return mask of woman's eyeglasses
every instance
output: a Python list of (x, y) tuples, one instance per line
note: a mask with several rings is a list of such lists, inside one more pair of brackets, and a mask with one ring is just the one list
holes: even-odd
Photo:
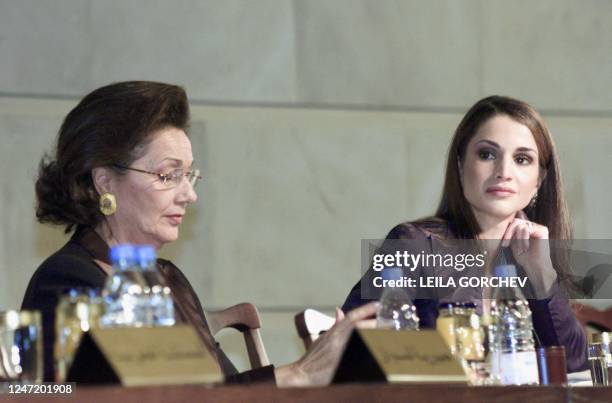
[(159, 181), (168, 188), (173, 188), (179, 186), (185, 177), (194, 189), (198, 182), (202, 177), (199, 169), (187, 171), (181, 168), (174, 169), (168, 173), (153, 172), (135, 168), (122, 166), (117, 164), (112, 164), (118, 168), (153, 175), (158, 177)]

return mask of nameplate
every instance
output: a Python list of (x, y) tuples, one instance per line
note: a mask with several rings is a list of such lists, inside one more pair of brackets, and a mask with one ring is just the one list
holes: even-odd
[(68, 374), (67, 380), (85, 383), (120, 383), (124, 386), (139, 386), (169, 384), (206, 384), (223, 382), (223, 374), (215, 359), (209, 352), (196, 333), (190, 326), (172, 326), (174, 327), (118, 328), (92, 329), (84, 335)]
[(361, 329), (353, 332), (342, 357), (334, 378), (334, 383), (350, 382), (385, 381), (393, 383), (408, 382), (456, 382), (467, 383), (467, 378), (460, 364), (453, 356), (442, 338), (437, 331), (430, 330), (418, 331), (398, 331), (382, 329)]

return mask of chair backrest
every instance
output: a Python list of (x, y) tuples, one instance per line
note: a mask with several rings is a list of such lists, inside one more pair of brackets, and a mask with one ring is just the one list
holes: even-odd
[(247, 351), (252, 368), (258, 368), (270, 364), (260, 333), (261, 324), (258, 311), (254, 305), (250, 303), (241, 303), (219, 311), (207, 311), (206, 315), (211, 333), (215, 335), (221, 330), (225, 328), (233, 328), (241, 332), (245, 340)]
[(304, 344), (307, 350), (319, 336), (333, 326), (335, 322), (335, 318), (332, 317), (314, 309), (307, 309), (295, 315), (295, 325), (298, 333)]

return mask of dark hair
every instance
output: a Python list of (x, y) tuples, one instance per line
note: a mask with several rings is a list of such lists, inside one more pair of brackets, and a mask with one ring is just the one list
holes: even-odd
[[(469, 239), (477, 238), (481, 229), (463, 192), (458, 167), (460, 162), (464, 160), (468, 143), (484, 123), (495, 116), (504, 115), (529, 128), (537, 145), (540, 168), (546, 173), (539, 187), (535, 206), (526, 208), (525, 212), (530, 220), (548, 227), (550, 239), (563, 240), (571, 240), (571, 234), (568, 210), (566, 205), (558, 158), (553, 140), (549, 130), (539, 113), (530, 105), (520, 100), (502, 96), (491, 96), (480, 100), (470, 108), (457, 127), (449, 149), (443, 192), (436, 214), (436, 218), (445, 220), (450, 226), (452, 231), (458, 238)], [(563, 252), (553, 252), (552, 256), (553, 264), (563, 279), (569, 269), (567, 257)]]
[(99, 88), (85, 96), (65, 118), (59, 131), (54, 158), (44, 155), (39, 166), (39, 176), (35, 186), (37, 199), (36, 215), (39, 222), (65, 226), (65, 233), (71, 232), (77, 225), (95, 226), (104, 218), (99, 211), (99, 195), (94, 186), (91, 173), (93, 168), (117, 165), (128, 166), (140, 156), (153, 133), (166, 127), (174, 127), (187, 131), (189, 122), (189, 108), (186, 93), (181, 87), (164, 83), (141, 81), (115, 83)]

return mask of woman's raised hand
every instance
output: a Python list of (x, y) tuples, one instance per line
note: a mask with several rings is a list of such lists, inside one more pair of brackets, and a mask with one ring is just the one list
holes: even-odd
[(556, 272), (553, 266), (550, 254), (550, 248), (548, 240), (549, 233), (548, 228), (542, 225), (529, 221), (527, 217), (523, 211), (519, 211), (512, 222), (508, 226), (502, 238), (502, 247), (510, 247), (517, 262), (526, 270), (537, 297), (542, 298), (547, 297), (553, 284), (557, 277)]
[(293, 386), (323, 386), (329, 384), (333, 376), (350, 335), (355, 328), (376, 328), (376, 319), (367, 319), (374, 316), (381, 305), (377, 302), (372, 302), (350, 311), (346, 314), (336, 311), (336, 323), (325, 333), (317, 339), (302, 358), (296, 362), (276, 369), (275, 374), (278, 387)]

